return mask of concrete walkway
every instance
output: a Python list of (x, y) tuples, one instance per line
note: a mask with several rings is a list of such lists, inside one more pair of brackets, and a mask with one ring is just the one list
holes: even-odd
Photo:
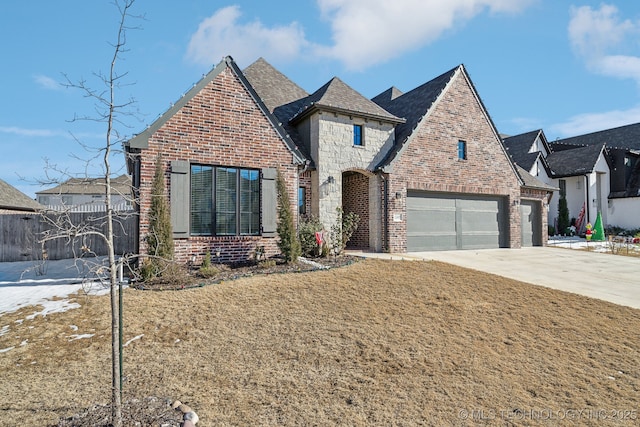
[(640, 258), (550, 247), (533, 247), (533, 248), (443, 251), (433, 252), (416, 252), (404, 254), (386, 254), (355, 252), (349, 252), (354, 255), (391, 259), (422, 260), (435, 260), (494, 274), (525, 282), (579, 294), (634, 308), (640, 309)]

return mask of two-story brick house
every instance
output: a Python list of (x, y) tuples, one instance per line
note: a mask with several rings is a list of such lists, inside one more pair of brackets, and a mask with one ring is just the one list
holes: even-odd
[(434, 249), (520, 247), (522, 242), (521, 201), (528, 200), (537, 205), (539, 214), (535, 219), (542, 243), (546, 227), (546, 190), (525, 180), (507, 156), (503, 144), (464, 67), (460, 66), (404, 94), (393, 87), (370, 101), (336, 77), (310, 95), (261, 58), (242, 72), (228, 56), (155, 123), (127, 143), (129, 165), (140, 200), (140, 242), (148, 231), (149, 193), (156, 159), (161, 158), (166, 172), (178, 260), (198, 259), (208, 249), (226, 261), (246, 259), (257, 246), (264, 246), (269, 255), (277, 252), (274, 224), (275, 197), (272, 184), (276, 168), (283, 173), (295, 212), (317, 215), (327, 228), (335, 221), (336, 207), (357, 213), (362, 220), (351, 245), (366, 250), (399, 252)]

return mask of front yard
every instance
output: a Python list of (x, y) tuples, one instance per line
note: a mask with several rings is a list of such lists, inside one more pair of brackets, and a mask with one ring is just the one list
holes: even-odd
[[(189, 290), (155, 292), (130, 289), (125, 291), (125, 401), (153, 396), (186, 402), (201, 416), (199, 426), (250, 425), (549, 425), (565, 424), (600, 426), (638, 425), (640, 374), (640, 311), (633, 309), (436, 262), (367, 260), (345, 267), (313, 272), (255, 276)], [(96, 403), (107, 403), (110, 395), (110, 351), (108, 297), (77, 297), (80, 309), (27, 319), (33, 308), (0, 316), (0, 349), (15, 348), (0, 355), (0, 425), (51, 425)]]

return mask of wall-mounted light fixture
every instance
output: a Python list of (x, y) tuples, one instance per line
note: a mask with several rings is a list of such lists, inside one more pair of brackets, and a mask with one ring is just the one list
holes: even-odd
[(402, 192), (399, 191), (395, 193), (395, 198), (397, 199), (401, 199), (402, 197)]
[(335, 178), (333, 176), (329, 176), (327, 177), (327, 181), (329, 184), (333, 184), (335, 182)]

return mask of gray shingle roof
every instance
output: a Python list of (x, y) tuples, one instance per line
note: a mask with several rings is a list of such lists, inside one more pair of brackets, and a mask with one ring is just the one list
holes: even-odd
[(616, 148), (640, 150), (640, 123), (628, 125), (578, 136), (557, 140), (552, 142), (553, 145), (559, 144), (584, 145), (598, 145), (604, 143), (610, 148)]
[(554, 178), (569, 176), (574, 176), (587, 174), (592, 172), (600, 155), (604, 149), (605, 143), (579, 147), (556, 143), (552, 144), (553, 151), (546, 159)]
[[(105, 178), (72, 178), (58, 185), (51, 188), (36, 192), (37, 195), (52, 194), (77, 194), (81, 195), (100, 194), (104, 194), (106, 182)], [(131, 178), (126, 175), (122, 175), (111, 179), (111, 194), (127, 195), (131, 194)]]
[(6, 209), (11, 210), (33, 212), (44, 208), (43, 206), (3, 180), (0, 179), (0, 209)]
[(540, 130), (533, 131), (505, 138), (503, 140), (505, 147), (513, 162), (520, 166), (526, 170), (530, 170), (533, 165), (539, 156), (539, 152), (530, 153), (529, 151), (540, 133)]
[(305, 90), (300, 87), (262, 58), (260, 58), (243, 70), (244, 74), (254, 88), (269, 110), (273, 113), (276, 108), (293, 102), (305, 98), (309, 95)]
[(297, 147), (309, 162), (312, 168), (310, 150), (298, 133), (295, 127), (289, 123), (290, 119), (298, 112), (309, 95), (305, 90), (300, 87), (262, 58), (260, 58), (246, 68), (243, 73), (257, 94), (263, 101), (265, 105), (274, 116), (280, 125), (290, 137)]
[(392, 87), (381, 93), (372, 99), (372, 101), (379, 105), (388, 103), (404, 93), (393, 85)]
[(338, 78), (334, 77), (328, 82), (315, 92), (306, 98), (299, 111), (291, 118), (291, 122), (295, 123), (315, 110), (320, 109), (355, 115), (393, 123), (403, 123), (404, 119), (390, 113), (374, 102), (368, 99), (353, 89)]
[(519, 174), (523, 181), (523, 186), (527, 188), (539, 189), (549, 191), (554, 191), (559, 189), (549, 185), (541, 181), (537, 178), (532, 175), (526, 170), (520, 166), (516, 165), (516, 168)]
[(396, 136), (396, 144), (386, 157), (381, 162), (378, 167), (386, 165), (391, 161), (406, 142), (415, 129), (445, 88), (454, 75), (463, 66), (457, 66), (432, 80), (414, 89), (395, 98), (379, 95), (373, 99), (383, 108), (396, 116), (405, 118), (406, 122), (398, 125), (395, 132)]

